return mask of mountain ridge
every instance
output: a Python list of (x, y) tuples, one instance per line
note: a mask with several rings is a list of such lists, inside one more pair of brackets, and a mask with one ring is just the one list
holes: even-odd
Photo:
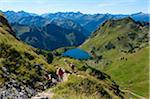
[[(147, 26), (143, 25), (129, 17), (127, 18), (116, 20), (109, 20), (102, 24), (88, 40), (80, 46), (80, 48), (87, 51), (93, 55), (94, 59), (93, 57), (92, 63), (93, 67), (103, 71), (109, 74), (122, 88), (126, 88), (147, 98), (148, 96), (148, 88), (145, 86), (148, 86), (148, 71), (145, 70), (148, 70), (148, 52), (149, 48), (148, 43), (148, 32), (149, 26)], [(143, 83), (141, 82), (144, 82), (141, 87), (137, 84)], [(137, 70), (139, 74), (135, 74)], [(87, 60), (87, 63), (91, 64), (90, 60), (89, 63)], [(133, 56), (138, 56), (136, 57)], [(139, 61), (140, 63), (137, 62)]]

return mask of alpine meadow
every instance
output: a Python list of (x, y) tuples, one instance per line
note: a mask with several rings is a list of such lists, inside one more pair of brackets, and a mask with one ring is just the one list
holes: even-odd
[(78, 0), (74, 1), (68, 0), (57, 0), (53, 1), (47, 0), (6, 0), (8, 1), (2, 0), (0, 2), (0, 99), (149, 99), (149, 61), (150, 63), (149, 55), (149, 41), (150, 15), (148, 11), (148, 0), (143, 1), (141, 0), (96, 0), (88, 0), (84, 1)]

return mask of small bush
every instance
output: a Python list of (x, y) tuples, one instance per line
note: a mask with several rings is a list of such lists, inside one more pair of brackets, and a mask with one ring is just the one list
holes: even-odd
[(107, 50), (114, 49), (116, 47), (110, 42), (109, 41), (107, 45), (105, 45), (105, 47)]
[(90, 74), (91, 72), (92, 74), (92, 69), (88, 68), (86, 71), (86, 73)]

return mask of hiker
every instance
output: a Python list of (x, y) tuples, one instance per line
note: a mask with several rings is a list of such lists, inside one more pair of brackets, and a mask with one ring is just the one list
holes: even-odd
[(64, 59), (64, 62), (67, 62), (67, 59)]
[(71, 67), (72, 71), (73, 72), (74, 72), (75, 66), (76, 65), (71, 62), (69, 65)]
[(59, 82), (60, 81), (64, 80), (63, 79), (63, 78), (65, 71), (61, 68), (57, 68), (56, 74), (57, 74)]
[(93, 50), (90, 52), (95, 59), (97, 56), (96, 54)]
[(45, 79), (50, 81), (51, 80), (52, 80), (51, 74), (45, 74)]
[(64, 59), (64, 63), (67, 65), (71, 63), (66, 59)]
[(46, 73), (44, 76), (44, 77), (47, 81), (46, 80), (46, 85), (47, 87), (52, 86), (52, 78), (51, 74)]

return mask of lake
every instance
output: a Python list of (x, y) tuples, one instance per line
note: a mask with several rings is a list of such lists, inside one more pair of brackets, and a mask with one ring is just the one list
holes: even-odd
[(67, 51), (62, 54), (62, 56), (73, 57), (71, 58), (80, 59), (89, 59), (91, 56), (85, 51), (78, 48), (74, 48), (76, 49), (72, 49)]

